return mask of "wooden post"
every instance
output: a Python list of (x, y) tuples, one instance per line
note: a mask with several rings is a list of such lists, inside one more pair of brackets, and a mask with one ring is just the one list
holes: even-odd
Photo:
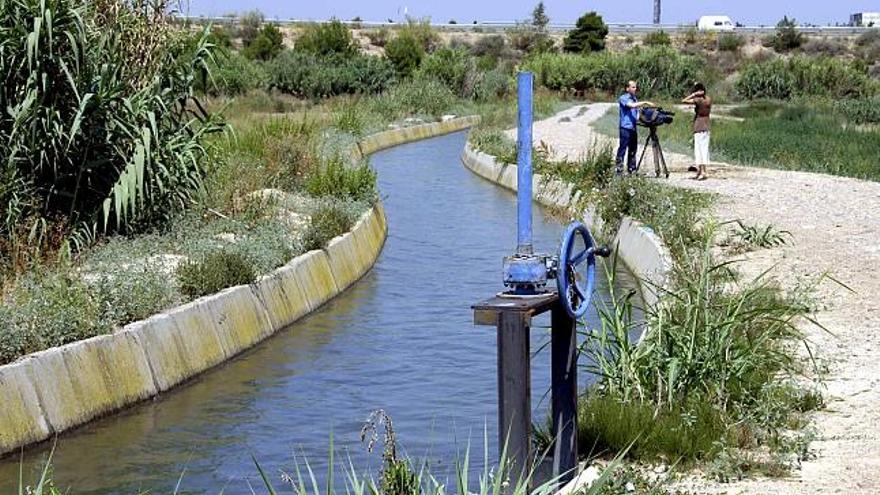
[(499, 449), (504, 449), (505, 445), (510, 477), (510, 486), (514, 488), (523, 477), (531, 473), (531, 390), (529, 336), (531, 316), (526, 313), (515, 311), (505, 311), (498, 315), (497, 339), (498, 359), (499, 427)]
[(575, 320), (569, 316), (560, 301), (553, 308), (551, 314), (551, 360), (552, 404), (551, 408), (552, 420), (552, 431), (555, 439), (554, 448), (553, 475), (559, 478), (559, 483), (563, 484), (572, 479), (575, 473), (578, 452), (577, 443), (577, 339)]

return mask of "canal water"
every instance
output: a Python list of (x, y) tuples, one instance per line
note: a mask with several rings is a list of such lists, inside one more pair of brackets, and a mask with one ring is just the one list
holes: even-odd
[[(263, 493), (252, 454), (280, 488), (282, 472), (294, 473), (297, 458), (302, 468), (306, 459), (321, 479), (326, 471), (331, 438), (337, 459), (375, 475), (381, 464), (381, 439), (375, 453), (369, 455), (358, 437), (363, 423), (372, 410), (382, 409), (392, 416), (400, 447), (408, 457), (425, 461), (436, 476), (445, 477), (453, 472), (455, 459), (471, 444), (472, 469), (482, 468), (483, 437), (488, 435), (491, 453), (495, 451), (497, 411), (495, 336), (493, 328), (473, 326), (469, 305), (500, 290), (501, 258), (515, 249), (515, 195), (477, 177), (462, 167), (459, 157), (467, 138), (463, 132), (398, 147), (373, 155), (388, 220), (389, 237), (377, 264), (358, 284), (311, 315), (235, 359), (154, 400), (93, 423), (57, 439), (52, 461), (56, 483), (66, 494), (172, 493), (181, 477), (179, 493), (230, 494), (251, 493), (248, 483)], [(547, 329), (532, 329), (534, 420), (543, 422), (549, 402), (549, 348), (538, 351), (547, 340)], [(16, 493), (19, 467), (23, 465), (26, 479), (35, 480), (53, 445), (49, 445), (0, 461), (0, 493)], [(538, 207), (534, 221), (535, 246), (540, 250), (555, 251), (563, 227)], [(598, 298), (607, 297), (600, 281)]]

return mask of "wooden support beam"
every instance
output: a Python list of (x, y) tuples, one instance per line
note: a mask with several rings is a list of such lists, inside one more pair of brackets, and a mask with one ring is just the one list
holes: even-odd
[(555, 439), (554, 445), (553, 476), (559, 478), (559, 483), (564, 484), (573, 478), (577, 464), (578, 449), (577, 442), (577, 345), (576, 322), (567, 312), (560, 301), (553, 309), (551, 315), (551, 361), (552, 403), (551, 407), (553, 435)]
[(497, 330), (499, 414), (499, 449), (506, 448), (511, 487), (516, 486), (518, 482), (531, 472), (531, 388), (529, 338), (531, 318), (528, 314), (516, 311), (500, 312)]

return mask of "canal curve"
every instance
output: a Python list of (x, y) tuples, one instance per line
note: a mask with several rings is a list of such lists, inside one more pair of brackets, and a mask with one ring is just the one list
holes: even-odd
[[(449, 473), (456, 457), (469, 442), (475, 446), (472, 458), (480, 459), (485, 428), (493, 452), (497, 412), (494, 330), (473, 325), (469, 304), (500, 290), (501, 258), (515, 247), (515, 195), (468, 172), (458, 161), (467, 134), (457, 133), (390, 149), (373, 155), (389, 226), (388, 240), (374, 268), (356, 285), (320, 309), (242, 355), (153, 400), (92, 423), (57, 439), (52, 467), (57, 486), (74, 494), (171, 493), (183, 472), (182, 493), (251, 493), (247, 484), (260, 485), (252, 453), (278, 483), (280, 471), (294, 472), (294, 458), (307, 459), (317, 473), (326, 473), (327, 452), (332, 440), (337, 452), (361, 470), (375, 470), (382, 464), (378, 453), (367, 454), (358, 433), (369, 412), (382, 408), (392, 416), (400, 444), (409, 457), (427, 460), (434, 473)], [(546, 413), (549, 383), (549, 350), (533, 356), (533, 404), (537, 421)], [(555, 250), (563, 227), (540, 207), (535, 207), (534, 244), (542, 250)], [(0, 494), (17, 491), (20, 456), (0, 460)], [(51, 443), (29, 451), (22, 457), (27, 480), (36, 478), (52, 447)], [(539, 320), (532, 336), (533, 353), (546, 341), (545, 320)], [(600, 282), (597, 297), (606, 298), (605, 286)]]

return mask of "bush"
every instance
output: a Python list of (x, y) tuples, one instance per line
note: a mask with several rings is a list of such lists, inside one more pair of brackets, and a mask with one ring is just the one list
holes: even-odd
[(718, 49), (721, 51), (735, 52), (745, 45), (745, 38), (741, 35), (730, 33), (721, 33), (718, 37)]
[(497, 61), (504, 53), (506, 46), (506, 42), (504, 36), (495, 34), (478, 38), (472, 47), (471, 52), (474, 56), (481, 57), (486, 57)]
[(242, 253), (220, 250), (209, 254), (200, 260), (192, 261), (186, 261), (179, 266), (176, 273), (181, 293), (191, 298), (195, 298), (216, 293), (228, 287), (253, 283), (256, 279), (256, 274), (252, 264)]
[(775, 35), (772, 39), (772, 47), (778, 52), (785, 52), (793, 50), (800, 47), (803, 42), (803, 34), (798, 31), (795, 19), (788, 19), (786, 15), (784, 18), (778, 22)]
[(601, 16), (594, 12), (588, 12), (579, 18), (576, 23), (576, 27), (567, 34), (564, 40), (563, 47), (564, 51), (577, 53), (592, 52), (604, 50), (605, 46), (605, 39), (608, 33), (608, 28), (605, 24)]
[(366, 55), (357, 55), (346, 57), (335, 55), (320, 57), (305, 52), (289, 51), (281, 54), (268, 67), (270, 86), (286, 93), (312, 98), (316, 98), (346, 94), (371, 94), (380, 92), (393, 83), (395, 75), (390, 64), (384, 59)]
[(304, 234), (303, 242), (304, 248), (307, 251), (324, 248), (330, 240), (349, 231), (353, 226), (354, 222), (349, 212), (342, 206), (335, 203), (324, 203), (312, 214), (311, 222)]
[(844, 116), (847, 122), (854, 124), (880, 124), (880, 97), (873, 97), (875, 98), (841, 100), (836, 103), (837, 110)]
[(700, 62), (696, 57), (682, 55), (667, 46), (654, 48), (635, 49), (625, 54), (606, 53), (581, 55), (567, 54), (542, 54), (531, 58), (524, 62), (523, 69), (535, 72), (537, 83), (551, 90), (578, 91), (600, 91), (617, 93), (625, 80), (636, 79), (640, 82), (642, 93), (647, 97), (663, 96), (676, 97), (687, 92), (695, 80), (700, 79)]
[(7, 362), (27, 353), (62, 345), (108, 332), (112, 327), (102, 318), (100, 300), (92, 295), (86, 284), (70, 273), (56, 272), (34, 272), (23, 278), (8, 299), (4, 301), (4, 308), (0, 312), (0, 331), (0, 362)]
[(379, 47), (385, 47), (388, 41), (390, 36), (388, 28), (383, 27), (378, 29), (369, 30), (364, 33), (370, 42), (371, 45)]
[(403, 116), (414, 115), (428, 115), (436, 117), (440, 116), (447, 112), (456, 101), (455, 97), (446, 85), (434, 79), (414, 78), (393, 87), (372, 103), (373, 108), (376, 113), (383, 116), (389, 121)]
[(339, 55), (345, 57), (355, 55), (358, 51), (358, 46), (349, 29), (337, 19), (333, 18), (329, 23), (315, 23), (306, 25), (303, 32), (295, 42), (294, 50), (308, 53), (319, 56)]
[(459, 49), (441, 48), (426, 57), (422, 62), (419, 71), (420, 76), (437, 79), (442, 82), (454, 93), (462, 97), (471, 97), (474, 93), (476, 65), (474, 60), (468, 52)]
[(258, 10), (253, 10), (242, 15), (241, 19), (239, 20), (238, 37), (242, 39), (243, 48), (249, 46), (251, 42), (256, 39), (259, 33), (265, 19), (263, 14)]
[(475, 93), (476, 100), (485, 101), (489, 101), (495, 99), (504, 98), (510, 94), (513, 86), (511, 79), (507, 72), (498, 69), (494, 69), (487, 72), (482, 73), (476, 84)]
[(816, 56), (838, 56), (846, 54), (848, 51), (846, 44), (838, 40), (823, 38), (814, 38), (806, 42), (801, 48), (804, 53)]
[(111, 21), (97, 14), (86, 0), (59, 0), (51, 2), (17, 2), (5, 4), (0, 15), (0, 67), (5, 79), (0, 98), (5, 111), (0, 120), (0, 139), (4, 144), (0, 156), (0, 218), (0, 250), (7, 260), (18, 243), (40, 245), (52, 236), (52, 249), (58, 248), (72, 225), (85, 234), (74, 239), (80, 247), (98, 234), (95, 230), (135, 231), (166, 221), (172, 214), (191, 204), (201, 188), (205, 137), (222, 129), (220, 122), (192, 102), (196, 72), (206, 67), (210, 58), (206, 29), (194, 44), (191, 36), (172, 28), (165, 8), (137, 9), (128, 2), (110, 2), (116, 9)]
[(173, 286), (169, 284), (167, 274), (159, 268), (145, 266), (139, 269), (120, 270), (113, 273), (102, 273), (97, 280), (89, 283), (91, 291), (99, 302), (104, 320), (111, 326), (120, 326), (146, 318), (178, 303), (178, 298)]
[(410, 76), (420, 65), (425, 53), (424, 49), (419, 41), (412, 35), (401, 34), (387, 43), (385, 47), (385, 57), (390, 61), (398, 75), (404, 77)]
[(225, 51), (217, 54), (204, 75), (196, 80), (195, 90), (212, 95), (223, 95), (234, 96), (244, 94), (251, 90), (264, 88), (268, 85), (269, 77), (263, 65), (248, 59), (236, 52), (230, 51)]
[(252, 60), (261, 60), (266, 61), (275, 58), (283, 49), (283, 36), (280, 30), (273, 24), (265, 24), (260, 31), (256, 38), (246, 46), (242, 52), (244, 56)]
[(371, 203), (377, 198), (376, 175), (367, 163), (347, 167), (340, 155), (335, 155), (329, 159), (320, 167), (311, 171), (306, 177), (305, 190), (312, 196), (318, 198), (328, 197), (338, 200), (350, 200)]
[(875, 90), (866, 74), (855, 67), (853, 63), (844, 60), (824, 57), (818, 58), (794, 57), (788, 60), (780, 59), (762, 63), (753, 64), (745, 68), (736, 83), (736, 90), (743, 97), (749, 99), (767, 98), (776, 99), (786, 99), (797, 96), (824, 96), (838, 98), (856, 97), (870, 94)]
[(657, 31), (653, 31), (645, 35), (643, 41), (646, 46), (671, 46), (671, 38), (668, 33), (662, 30)]
[(440, 42), (440, 38), (437, 32), (431, 25), (429, 18), (419, 19), (408, 16), (406, 25), (400, 28), (398, 32), (398, 37), (410, 37), (416, 40), (421, 47), (423, 52), (430, 53), (436, 49)]
[(859, 58), (869, 64), (877, 64), (880, 60), (880, 29), (872, 29), (860, 35), (857, 39), (855, 45), (857, 54)]
[(537, 53), (551, 52), (555, 50), (555, 46), (554, 42), (544, 30), (540, 29), (529, 23), (518, 22), (515, 27), (507, 30), (507, 35), (512, 47), (526, 54)]

